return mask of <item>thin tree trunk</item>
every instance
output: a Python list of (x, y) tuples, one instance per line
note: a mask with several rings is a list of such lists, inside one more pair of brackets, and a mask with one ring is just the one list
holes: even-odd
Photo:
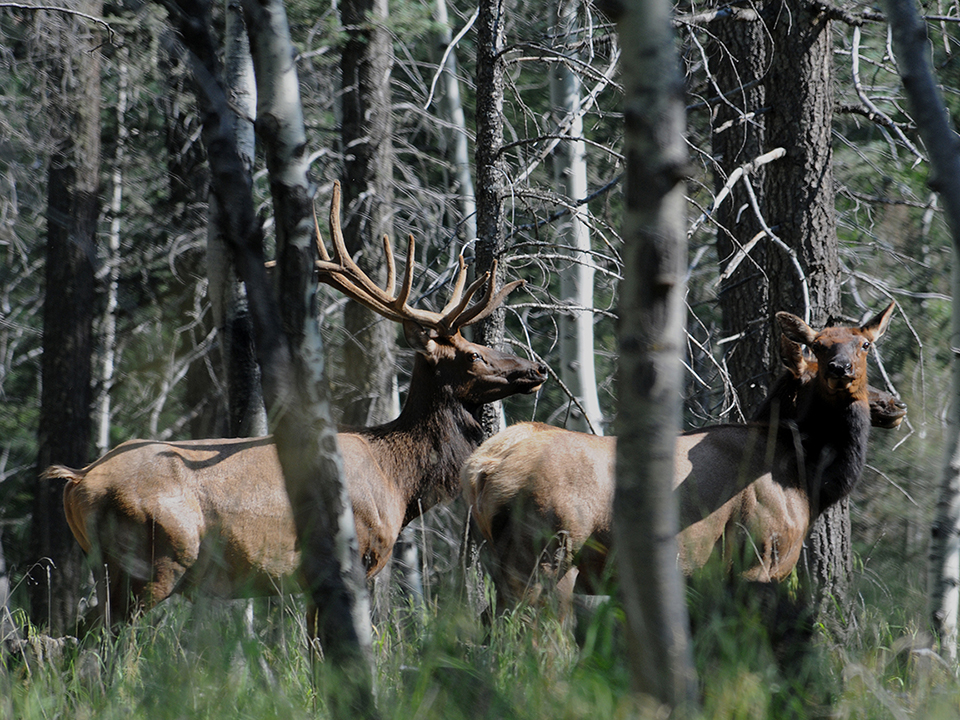
[[(960, 347), (960, 203), (960, 160), (956, 132), (952, 127), (930, 64), (930, 49), (925, 26), (911, 0), (885, 0), (884, 5), (891, 28), (896, 59), (919, 132), (930, 155), (931, 173), (928, 183), (942, 198), (953, 243), (951, 348)], [(941, 485), (935, 518), (931, 530), (929, 581), (931, 621), (939, 635), (943, 652), (953, 660), (957, 657), (958, 602), (960, 598), (960, 360), (955, 350), (952, 365), (952, 387)]]
[[(561, 244), (570, 256), (570, 261), (561, 271), (560, 303), (570, 308), (559, 315), (561, 369), (561, 380), (576, 401), (571, 408), (567, 425), (570, 429), (603, 434), (602, 417), (597, 389), (595, 363), (593, 303), (595, 267), (591, 253), (591, 235), (587, 207), (574, 204), (588, 195), (587, 166), (583, 133), (580, 78), (565, 62), (553, 63), (551, 74), (551, 100), (559, 127), (568, 118), (572, 118), (566, 135), (570, 138), (559, 143), (554, 155), (554, 173), (558, 187), (570, 203), (571, 213), (560, 229)], [(580, 41), (579, 3), (575, 1), (561, 1), (550, 6), (556, 16), (555, 36), (557, 42), (573, 46)]]
[(0, 644), (4, 644), (11, 640), (18, 639), (18, 632), (13, 620), (10, 608), (10, 584), (6, 566), (2, 543), (3, 529), (0, 525)]
[[(63, 46), (74, 54), (72, 75), (61, 79), (68, 95), (55, 101), (63, 104), (53, 110), (67, 125), (49, 164), (48, 185), (46, 292), (44, 304), (41, 408), (39, 423), (38, 473), (53, 463), (82, 468), (89, 460), (92, 448), (92, 341), (100, 155), (100, 31), (96, 25), (73, 19), (71, 41)], [(35, 564), (31, 576), (31, 613), (34, 623), (47, 625), (52, 634), (63, 634), (74, 626), (83, 570), (83, 556), (66, 523), (62, 503), (63, 482), (39, 480), (34, 498), (32, 537)], [(82, 3), (77, 9), (97, 17), (103, 12), (99, 0)]]
[(324, 694), (332, 717), (374, 717), (371, 634), (367, 599), (350, 504), (342, 478), (342, 465), (330, 416), (322, 343), (316, 318), (311, 314), (317, 300), (313, 271), (316, 251), (310, 190), (306, 179), (305, 138), (294, 54), (283, 5), (278, 0), (261, 3), (251, 0), (243, 4), (250, 39), (258, 92), (258, 126), (265, 148), (276, 217), (280, 298), (266, 276), (263, 249), (263, 231), (253, 204), (252, 187), (228, 119), (231, 113), (210, 31), (211, 19), (209, 2), (186, 0), (170, 7), (171, 17), (193, 54), (193, 70), (204, 123), (203, 136), (212, 172), (212, 190), (221, 206), (232, 210), (219, 215), (247, 290), (267, 406), (302, 553), (302, 577), (310, 598), (309, 630), (321, 644), (327, 661), (323, 664)]
[[(293, 47), (282, 0), (243, 1), (257, 81), (258, 103), (258, 126), (265, 148), (276, 220), (281, 320), (286, 336), (264, 346), (267, 362), (262, 364), (275, 441), (293, 511), (301, 553), (301, 572), (310, 597), (308, 625), (327, 657), (323, 676), (336, 679), (325, 687), (334, 717), (374, 716), (372, 636), (368, 601), (349, 496), (345, 485), (329, 400), (322, 339), (316, 318), (310, 313), (316, 306), (317, 287), (313, 279), (316, 248), (311, 189), (307, 179), (306, 140)], [(255, 269), (248, 262), (245, 275), (252, 301), (265, 306), (266, 278), (262, 266)], [(255, 271), (260, 279), (251, 282)], [(261, 326), (256, 335), (265, 336)]]
[[(219, 216), (221, 209), (214, 194), (210, 199), (208, 209), (207, 264), (212, 315), (219, 334), (221, 363), (224, 373), (229, 436), (234, 437), (266, 435), (268, 431), (260, 378), (244, 286), (238, 281), (231, 251), (220, 233), (222, 222)], [(255, 155), (256, 86), (248, 39), (241, 9), (231, 0), (227, 0), (225, 11), (225, 78), (236, 113), (232, 118), (237, 145), (246, 172), (252, 175)]]
[[(468, 242), (477, 238), (476, 199), (469, 153), (469, 136), (460, 91), (460, 86), (457, 74), (458, 70), (455, 50), (451, 49), (440, 71), (444, 88), (441, 100), (441, 108), (445, 119), (451, 126), (450, 134), (453, 142), (453, 160), (457, 185), (455, 189), (460, 202), (462, 215), (461, 234), (463, 240)], [(452, 41), (452, 34), (449, 22), (446, 0), (436, 0), (434, 18), (440, 28), (438, 32), (441, 45), (446, 49)]]
[(123, 198), (123, 168), (128, 132), (125, 118), (128, 96), (128, 48), (119, 49), (118, 82), (118, 93), (116, 106), (117, 134), (112, 176), (112, 195), (110, 203), (110, 227), (108, 235), (107, 259), (105, 264), (106, 298), (101, 335), (103, 350), (100, 380), (100, 389), (97, 404), (97, 454), (103, 456), (110, 448), (110, 430), (112, 421), (111, 402), (111, 391), (114, 379), (116, 361), (118, 292), (121, 256), (120, 252), (121, 228), (120, 218)]
[[(390, 78), (394, 59), (392, 41), (386, 26), (389, 0), (342, 0), (340, 7), (341, 22), (347, 37), (341, 59), (342, 81), (342, 139), (344, 151), (343, 199), (345, 211), (343, 234), (348, 251), (368, 277), (382, 283), (387, 275), (382, 245), (383, 234), (393, 238), (393, 175), (392, 116)], [(347, 425), (370, 426), (391, 420), (398, 412), (395, 396), (395, 326), (358, 303), (347, 303), (343, 311), (347, 342), (342, 351), (345, 384), (351, 391), (344, 404), (343, 421)]]
[(622, 71), (624, 98), (626, 177), (623, 241), (624, 277), (619, 289), (619, 397), (617, 421), (617, 482), (614, 505), (614, 531), (635, 688), (672, 708), (693, 708), (696, 702), (696, 683), (688, 636), (684, 584), (676, 563), (678, 516), (673, 494), (674, 448), (680, 421), (686, 256), (683, 172), (687, 162), (683, 138), (684, 124), (683, 85), (670, 22), (671, 4), (665, 0), (645, 0), (612, 7), (608, 15), (616, 20), (623, 50)]
[[(506, 165), (501, 152), (503, 144), (504, 73), (503, 50), (505, 39), (505, 0), (480, 0), (478, 11), (476, 46), (476, 124), (477, 226), (476, 263), (475, 270), (478, 275), (492, 269), (494, 262), (502, 257), (504, 248), (504, 208)], [(505, 310), (500, 307), (474, 326), (476, 342), (495, 348), (504, 342)], [(501, 402), (485, 404), (481, 411), (481, 422), (487, 435), (494, 435), (504, 425)], [(495, 286), (502, 287), (504, 275), (503, 264), (498, 263)]]

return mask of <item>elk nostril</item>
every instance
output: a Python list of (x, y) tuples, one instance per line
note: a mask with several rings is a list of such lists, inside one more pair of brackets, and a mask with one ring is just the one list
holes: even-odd
[(852, 366), (848, 363), (832, 362), (828, 364), (828, 371), (831, 376), (836, 377), (845, 377), (852, 376)]

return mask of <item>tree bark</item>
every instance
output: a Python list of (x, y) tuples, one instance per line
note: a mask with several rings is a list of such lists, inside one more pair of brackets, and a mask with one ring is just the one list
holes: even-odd
[(129, 132), (126, 126), (125, 116), (128, 96), (128, 70), (129, 52), (127, 48), (119, 50), (118, 81), (118, 90), (116, 106), (117, 134), (111, 181), (112, 193), (110, 204), (110, 228), (108, 236), (108, 254), (104, 276), (106, 287), (106, 302), (102, 318), (101, 341), (103, 346), (99, 387), (99, 396), (97, 400), (97, 455), (104, 455), (110, 448), (110, 430), (112, 422), (111, 393), (115, 372), (117, 341), (117, 315), (121, 251), (121, 230), (120, 217), (123, 205), (123, 169)]
[(350, 503), (342, 479), (342, 465), (330, 416), (322, 343), (316, 318), (316, 287), (312, 277), (316, 251), (310, 189), (306, 178), (305, 138), (294, 54), (283, 5), (277, 0), (243, 2), (258, 91), (257, 128), (265, 147), (276, 220), (280, 298), (266, 276), (263, 249), (263, 231), (254, 207), (250, 176), (245, 170), (232, 127), (230, 110), (210, 30), (210, 6), (203, 0), (186, 0), (167, 6), (183, 40), (191, 50), (198, 99), (204, 120), (203, 137), (212, 171), (212, 190), (221, 206), (232, 210), (219, 215), (248, 293), (266, 403), (296, 527), (302, 558), (301, 572), (310, 600), (308, 630), (321, 645), (327, 661), (321, 667), (322, 693), (333, 717), (375, 717), (369, 611)]
[[(100, 31), (96, 25), (72, 18), (66, 21), (72, 28), (70, 41), (62, 43), (63, 51), (72, 53), (71, 74), (60, 76), (60, 86), (66, 88), (66, 95), (54, 100), (54, 132), (62, 132), (48, 169), (46, 287), (44, 307), (41, 406), (39, 429), (38, 473), (54, 463), (82, 468), (90, 459), (92, 447), (92, 327), (95, 288), (96, 234), (99, 216), (100, 126)], [(83, 555), (68, 527), (62, 505), (63, 481), (39, 480), (34, 497), (32, 539), (35, 564), (31, 574), (31, 612), (33, 623), (47, 625), (51, 634), (62, 634), (74, 628), (83, 571)], [(77, 8), (90, 15), (99, 16), (103, 6), (96, 0), (83, 3)], [(60, 74), (65, 64), (59, 63)]]
[[(393, 238), (393, 133), (390, 79), (394, 59), (392, 41), (387, 28), (388, 0), (344, 0), (340, 7), (341, 22), (347, 37), (341, 59), (342, 81), (342, 141), (344, 152), (343, 196), (345, 212), (343, 234), (348, 251), (368, 277), (382, 284), (386, 277), (386, 268), (381, 239), (385, 234)], [(358, 303), (346, 303), (343, 315), (348, 340), (343, 350), (343, 364), (346, 386), (351, 389), (344, 406), (343, 422), (348, 425), (367, 426), (389, 421), (397, 414), (395, 395), (395, 326)]]
[(10, 640), (18, 639), (18, 634), (16, 626), (13, 621), (9, 603), (10, 599), (10, 583), (6, 565), (2, 542), (3, 528), (0, 526), (0, 645)]
[[(571, 212), (560, 228), (561, 243), (571, 259), (561, 270), (561, 304), (571, 308), (559, 315), (561, 369), (561, 380), (576, 401), (569, 414), (568, 428), (603, 435), (603, 418), (598, 397), (595, 364), (593, 301), (595, 267), (591, 250), (591, 236), (587, 207), (574, 205), (588, 195), (587, 167), (582, 116), (580, 109), (581, 83), (578, 75), (563, 61), (551, 66), (551, 99), (558, 126), (568, 117), (573, 119), (566, 134), (570, 137), (558, 144), (554, 156), (554, 174), (561, 193), (566, 196)], [(574, 0), (550, 5), (557, 18), (555, 34), (558, 43), (569, 43), (572, 47), (580, 40), (578, 14), (580, 4)]]
[[(207, 266), (212, 314), (218, 332), (227, 408), (227, 434), (232, 437), (259, 436), (268, 434), (267, 420), (263, 400), (260, 375), (247, 303), (245, 288), (238, 280), (232, 253), (220, 230), (223, 224), (219, 215), (222, 211), (215, 194), (208, 203)], [(237, 112), (232, 118), (238, 148), (245, 171), (252, 176), (255, 158), (255, 127), (257, 93), (250, 49), (241, 9), (231, 0), (227, 1), (225, 15), (225, 78), (230, 96)]]
[[(724, 361), (728, 369), (737, 409), (735, 420), (747, 419), (764, 399), (776, 365), (777, 352), (773, 341), (779, 338), (772, 324), (774, 312), (769, 303), (770, 286), (765, 271), (768, 253), (777, 251), (761, 240), (731, 274), (726, 272), (744, 247), (761, 231), (761, 224), (751, 207), (748, 193), (742, 180), (734, 184), (727, 199), (716, 210), (717, 252), (723, 277), (719, 294), (724, 339), (737, 338), (725, 344)], [(759, 20), (745, 21), (735, 16), (716, 20), (710, 27), (716, 39), (712, 68), (720, 91), (725, 93), (726, 101), (719, 102), (712, 118), (712, 147), (718, 170), (715, 174), (715, 188), (719, 193), (735, 170), (746, 165), (766, 151), (765, 118), (766, 89), (761, 81), (769, 65), (769, 46), (767, 30)], [(746, 180), (758, 189), (764, 185), (765, 171), (762, 167), (748, 174)]]
[(635, 688), (670, 707), (692, 710), (696, 702), (696, 680), (691, 661), (683, 580), (676, 563), (678, 518), (673, 492), (674, 450), (680, 423), (686, 253), (683, 174), (685, 167), (683, 84), (670, 23), (671, 4), (665, 0), (641, 0), (612, 7), (608, 15), (617, 22), (623, 52), (622, 75), (624, 94), (626, 177), (623, 246), (624, 276), (619, 288), (619, 399), (617, 421), (617, 480), (614, 505), (614, 531)]
[[(785, 157), (767, 167), (765, 191), (767, 219), (781, 240), (796, 253), (809, 286), (809, 308), (805, 304), (801, 280), (789, 256), (780, 249), (768, 248), (767, 274), (770, 279), (770, 307), (772, 311), (787, 310), (802, 316), (814, 327), (823, 327), (840, 313), (838, 242), (836, 238), (835, 191), (832, 168), (831, 136), (834, 104), (831, 26), (822, 6), (803, 0), (778, 0), (769, 9), (771, 41), (774, 50), (765, 84), (770, 111), (766, 116), (767, 146), (785, 148)], [(839, 503), (825, 512), (815, 523), (807, 543), (802, 567), (820, 617), (831, 620), (832, 629), (841, 639), (849, 626), (842, 620), (849, 612), (849, 580), (852, 567), (848, 503)]]
[[(885, 0), (884, 6), (892, 31), (893, 45), (897, 62), (918, 130), (930, 155), (931, 172), (928, 183), (942, 198), (953, 243), (951, 348), (960, 347), (960, 204), (960, 149), (930, 64), (931, 51), (924, 24), (911, 0)], [(958, 602), (960, 598), (960, 359), (954, 349), (951, 371), (952, 382), (941, 485), (934, 522), (931, 528), (929, 582), (931, 622), (939, 636), (943, 652), (955, 662), (957, 655)]]
[[(504, 249), (504, 208), (506, 165), (501, 152), (504, 140), (503, 121), (504, 95), (504, 64), (502, 52), (505, 40), (505, 0), (479, 0), (476, 45), (476, 117), (477, 133), (475, 158), (477, 182), (477, 233), (475, 273), (479, 275), (492, 269), (495, 261), (502, 257)], [(495, 348), (503, 344), (505, 325), (505, 309), (500, 307), (474, 326), (475, 342)], [(503, 427), (501, 402), (485, 404), (481, 410), (481, 421), (487, 436), (493, 435)], [(503, 287), (504, 270), (500, 262), (497, 266), (495, 287)]]
[[(282, 338), (257, 327), (257, 338), (275, 339), (263, 345), (261, 360), (273, 432), (293, 512), (301, 553), (301, 572), (310, 597), (308, 627), (327, 657), (324, 677), (336, 679), (324, 686), (334, 717), (376, 716), (373, 700), (373, 659), (369, 607), (350, 501), (345, 484), (327, 390), (328, 386), (320, 328), (315, 316), (317, 290), (313, 270), (317, 255), (311, 191), (307, 178), (306, 141), (293, 46), (282, 0), (244, 0), (258, 92), (257, 126), (265, 148), (276, 222)], [(254, 304), (268, 306), (266, 276), (262, 264), (247, 262), (243, 274)]]
[[(462, 219), (460, 223), (462, 240), (466, 242), (474, 240), (477, 236), (476, 199), (468, 145), (469, 134), (462, 102), (459, 81), (457, 75), (457, 62), (455, 49), (448, 53), (442, 69), (443, 94), (441, 100), (441, 108), (446, 120), (451, 125), (450, 134), (453, 145), (453, 161), (457, 185), (454, 189), (461, 205)], [(438, 34), (442, 46), (445, 50), (452, 41), (452, 33), (449, 24), (446, 0), (436, 0), (434, 18), (439, 27)]]

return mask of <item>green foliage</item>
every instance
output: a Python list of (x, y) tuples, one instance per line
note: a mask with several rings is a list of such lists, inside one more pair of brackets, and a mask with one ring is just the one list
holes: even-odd
[[(133, 720), (175, 718), (291, 718), (326, 717), (324, 699), (313, 690), (298, 602), (286, 601), (281, 609), (258, 606), (253, 633), (246, 626), (242, 605), (171, 602), (113, 636), (94, 636), (78, 646), (68, 643), (41, 663), (33, 649), (18, 657), (4, 656), (0, 671), (0, 716), (30, 720), (59, 716)], [(587, 645), (579, 649), (549, 614), (528, 607), (509, 612), (485, 626), (455, 603), (429, 607), (413, 624), (407, 611), (397, 611), (379, 626), (376, 647), (379, 706), (383, 719), (592, 718), (658, 717), (656, 709), (631, 695), (620, 611), (611, 605), (587, 622)], [(764, 608), (752, 592), (720, 591), (713, 585), (691, 589), (697, 663), (704, 718), (835, 717), (865, 719), (907, 715), (934, 719), (954, 717), (960, 702), (960, 682), (937, 656), (922, 651), (917, 629), (899, 613), (872, 609), (862, 614), (853, 641), (842, 647), (820, 638), (798, 665), (786, 666), (758, 613)]]

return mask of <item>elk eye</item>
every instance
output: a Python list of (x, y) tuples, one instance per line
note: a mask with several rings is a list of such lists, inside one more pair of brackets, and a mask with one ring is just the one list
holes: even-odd
[(869, 349), (871, 345), (870, 341), (864, 341), (862, 345), (862, 350), (866, 351), (869, 350)]
[(471, 352), (469, 355), (469, 360), (472, 362), (478, 362), (482, 361), (482, 356), (477, 352)]

